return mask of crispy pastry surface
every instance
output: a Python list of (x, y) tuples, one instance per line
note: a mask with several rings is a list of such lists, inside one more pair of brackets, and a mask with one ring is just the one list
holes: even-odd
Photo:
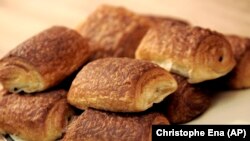
[(164, 22), (153, 27), (149, 30), (142, 40), (136, 52), (136, 58), (141, 59), (148, 60), (154, 62), (168, 70), (172, 72), (188, 78), (189, 83), (196, 83), (201, 82), (207, 80), (214, 79), (224, 75), (231, 71), (235, 65), (235, 61), (230, 45), (224, 37), (220, 34), (211, 31), (207, 29), (203, 29), (198, 27), (193, 27), (185, 25), (176, 24), (168, 22)]
[(67, 27), (54, 26), (32, 37), (26, 41), (19, 45), (14, 49), (0, 61), (0, 80), (3, 84), (9, 91), (14, 92), (24, 91), (28, 93), (45, 90), (46, 89), (54, 86), (59, 83), (73, 72), (83, 65), (86, 62), (89, 55), (87, 41), (83, 38), (76, 31), (66, 28)]
[(137, 15), (121, 7), (115, 7), (106, 5), (102, 5), (95, 10), (84, 22), (80, 23), (76, 30), (84, 37), (88, 38), (90, 41), (90, 48), (93, 53), (92, 60), (100, 58), (109, 57), (125, 57), (134, 58), (134, 53), (142, 38), (148, 30), (149, 26), (145, 23), (144, 19)]
[(147, 113), (129, 114), (113, 113), (95, 110), (91, 109), (87, 109), (77, 120), (70, 124), (69, 128), (66, 133), (63, 141), (107, 141), (151, 141), (151, 129), (153, 124), (157, 124), (157, 125), (161, 124), (168, 125), (169, 123), (167, 119), (161, 114), (157, 113)]
[(227, 79), (225, 81), (229, 82), (229, 86), (231, 89), (235, 89), (248, 88), (250, 87), (250, 48), (250, 40), (249, 38), (245, 38), (233, 35), (228, 35), (227, 38), (231, 45), (237, 63), (236, 66), (231, 73), (227, 76), (226, 75)]
[(165, 70), (157, 65), (154, 64), (147, 61), (131, 59), (127, 58), (104, 58), (92, 62), (86, 65), (78, 74), (72, 83), (71, 87), (67, 96), (69, 103), (81, 109), (85, 109), (88, 107), (110, 111), (129, 112), (134, 112), (143, 111), (147, 109), (153, 105), (153, 103), (158, 103), (164, 99), (167, 96), (176, 90), (177, 86), (176, 82), (172, 76)]
[(25, 140), (32, 141), (52, 141), (60, 137), (68, 123), (68, 119), (73, 113), (70, 107), (67, 103), (66, 98), (66, 91), (62, 90), (57, 90), (53, 91), (40, 93), (37, 93), (33, 95), (29, 95), (13, 94), (6, 95), (0, 98), (0, 133), (9, 134), (15, 135)]
[(157, 26), (157, 24), (161, 24), (165, 22), (168, 23), (172, 24), (185, 25), (189, 25), (189, 23), (187, 21), (179, 19), (172, 17), (163, 16), (153, 15), (140, 15), (143, 17), (149, 22), (146, 23), (151, 25), (149, 26)]
[(175, 92), (165, 99), (161, 107), (166, 110), (165, 111), (170, 122), (170, 123), (175, 124), (179, 124), (188, 122), (194, 119), (198, 116), (200, 115), (207, 110), (210, 105), (211, 101), (211, 97), (208, 92), (208, 90), (204, 88), (197, 85), (191, 84), (189, 84), (185, 78), (181, 76), (173, 74), (174, 78), (177, 80), (178, 86), (177, 90)]

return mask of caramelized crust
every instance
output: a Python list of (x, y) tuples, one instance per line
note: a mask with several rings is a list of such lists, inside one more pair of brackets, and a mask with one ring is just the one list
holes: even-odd
[(168, 72), (156, 65), (152, 63), (146, 61), (124, 58), (107, 58), (94, 61), (86, 65), (78, 74), (74, 80), (69, 91), (67, 98), (70, 103), (75, 106), (81, 109), (85, 109), (88, 107), (110, 111), (129, 112), (134, 112), (143, 111), (147, 109), (153, 105), (153, 103), (158, 103), (163, 100), (166, 96), (175, 91), (177, 87), (176, 82), (172, 76)]
[(66, 27), (54, 26), (36, 35), (24, 42), (18, 46), (7, 55), (0, 61), (0, 80), (6, 88), (10, 91), (17, 91), (15, 92), (24, 91), (30, 93), (32, 92), (41, 91), (56, 85), (80, 67), (86, 62), (89, 55), (87, 41), (81, 37), (82, 36), (75, 31), (67, 28)]
[(66, 101), (65, 97), (67, 92), (63, 90), (56, 90), (58, 91), (45, 92), (32, 95), (11, 94), (3, 96), (0, 100), (0, 133), (6, 133), (15, 135), (25, 140), (34, 141), (53, 141), (61, 136), (64, 129), (68, 123), (68, 119), (73, 113)]
[(250, 39), (248, 38), (241, 37), (234, 35), (227, 35), (226, 38), (229, 42), (231, 45), (232, 50), (237, 62), (240, 61), (248, 49), (250, 49)]
[(173, 74), (174, 78), (177, 80), (178, 86), (177, 90), (172, 94), (163, 102), (162, 107), (166, 107), (165, 112), (167, 109), (167, 116), (171, 124), (179, 124), (188, 122), (194, 119), (198, 116), (202, 114), (209, 107), (211, 102), (211, 98), (208, 93), (207, 89), (203, 89), (205, 88), (193, 84), (189, 84), (185, 78), (178, 75)]
[(228, 82), (229, 82), (229, 86), (231, 89), (235, 89), (248, 88), (250, 87), (250, 61), (249, 63), (250, 57), (250, 39), (246, 38), (239, 37), (234, 35), (229, 35), (231, 36), (227, 36), (227, 38), (231, 45), (234, 55), (234, 56), (236, 59), (237, 64), (233, 71), (227, 76), (226, 77), (225, 81)]
[(75, 121), (70, 125), (63, 139), (63, 141), (107, 141), (151, 141), (151, 129), (153, 124), (165, 124), (165, 125), (169, 124), (168, 120), (162, 115), (158, 113), (150, 113), (128, 114), (112, 113), (106, 112), (90, 109), (88, 109)]
[(158, 24), (150, 29), (144, 37), (138, 48), (136, 52), (136, 58), (141, 59), (148, 60), (154, 62), (168, 70), (172, 72), (188, 78), (189, 83), (196, 83), (201, 82), (207, 80), (214, 79), (224, 75), (231, 71), (235, 64), (235, 62), (232, 51), (228, 42), (222, 35), (215, 32), (197, 27), (193, 27), (185, 25), (177, 24), (169, 22), (163, 22), (160, 24)]
[(188, 25), (190, 24), (186, 21), (179, 19), (171, 17), (162, 16), (154, 15), (140, 15), (146, 19), (144, 20), (148, 20), (148, 22), (147, 23), (151, 25), (149, 26), (157, 26), (157, 24), (167, 23), (172, 24), (184, 25)]
[(76, 30), (84, 37), (88, 38), (90, 41), (90, 48), (93, 53), (92, 60), (100, 58), (109, 57), (125, 57), (134, 58), (134, 53), (142, 38), (148, 30), (148, 26), (143, 19), (139, 16), (121, 7), (114, 7), (106, 5), (102, 5), (87, 18), (87, 20), (82, 23), (80, 23)]

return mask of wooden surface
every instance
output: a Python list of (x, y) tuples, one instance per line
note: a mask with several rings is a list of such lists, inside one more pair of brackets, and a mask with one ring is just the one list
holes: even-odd
[[(146, 0), (142, 1), (128, 0), (50, 0), (0, 0), (0, 57), (7, 53), (11, 49), (26, 39), (44, 29), (54, 25), (62, 25), (73, 28), (96, 8), (99, 4), (109, 4), (123, 6), (140, 13), (157, 14), (181, 18), (187, 20), (193, 24), (219, 31), (220, 32), (228, 34), (236, 34), (250, 37), (250, 0)], [(247, 107), (250, 107), (249, 100), (250, 99), (249, 90), (243, 90), (245, 91), (229, 92), (218, 95), (218, 98), (208, 112), (207, 112), (199, 119), (190, 123), (250, 123), (250, 113)]]

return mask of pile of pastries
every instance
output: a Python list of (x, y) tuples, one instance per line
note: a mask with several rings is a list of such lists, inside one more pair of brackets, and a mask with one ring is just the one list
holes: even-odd
[(224, 35), (220, 33), (192, 25), (185, 21), (171, 18), (149, 15), (136, 14), (124, 8), (102, 5), (95, 10), (86, 20), (73, 29), (60, 26), (54, 26), (41, 32), (25, 41), (12, 50), (0, 60), (0, 82), (2, 86), (0, 94), (0, 133), (3, 137), (12, 138), (18, 138), (28, 141), (52, 141), (56, 140), (69, 141), (151, 141), (151, 131), (152, 125), (182, 124), (191, 121), (203, 113), (210, 105), (212, 95), (218, 91), (232, 89), (241, 89), (250, 87), (250, 61), (250, 40), (236, 35)]

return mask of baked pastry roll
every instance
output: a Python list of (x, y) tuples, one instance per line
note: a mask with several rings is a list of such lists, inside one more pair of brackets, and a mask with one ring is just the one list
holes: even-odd
[(184, 20), (171, 17), (162, 16), (154, 15), (140, 15), (146, 19), (144, 20), (148, 20), (147, 24), (150, 24), (152, 26), (157, 26), (157, 24), (161, 24), (165, 22), (171, 24), (185, 25), (189, 25), (189, 23), (188, 22)]
[(67, 27), (54, 26), (38, 34), (19, 45), (14, 49), (10, 53), (0, 60), (0, 81), (4, 86), (7, 89), (11, 92), (18, 92), (23, 91), (29, 93), (41, 91), (49, 88), (54, 86), (59, 83), (73, 72), (83, 65), (86, 62), (89, 55), (87, 41), (83, 38), (76, 31), (66, 28)]
[(222, 35), (215, 32), (197, 27), (194, 27), (166, 22), (161, 23), (151, 28), (144, 37), (136, 51), (136, 58), (139, 59), (149, 60), (155, 63), (172, 72), (188, 78), (188, 83), (196, 83), (208, 80), (217, 78), (226, 74), (235, 66), (235, 62), (232, 51), (228, 42)]
[(144, 19), (134, 13), (129, 11), (124, 8), (120, 7), (115, 7), (106, 5), (102, 5), (95, 10), (84, 22), (80, 23), (76, 29), (83, 37), (89, 38), (91, 51), (93, 52), (92, 61), (99, 58), (110, 57), (125, 57), (134, 58), (134, 53), (142, 38), (148, 30), (149, 26), (145, 23)]
[(165, 125), (169, 124), (168, 120), (161, 114), (157, 113), (148, 113), (130, 114), (112, 113), (101, 111), (91, 109), (87, 109), (82, 115), (80, 115), (76, 121), (72, 122), (69, 127), (63, 139), (63, 141), (107, 141), (151, 141), (152, 137), (151, 136), (152, 125), (154, 124), (158, 125), (161, 124), (165, 124)]
[(177, 81), (178, 87), (176, 91), (165, 99), (163, 103), (160, 104), (162, 109), (165, 109), (163, 110), (167, 115), (167, 117), (172, 124), (179, 124), (188, 122), (194, 119), (206, 111), (210, 105), (211, 101), (211, 95), (209, 95), (209, 91), (206, 88), (196, 84), (189, 84), (185, 78), (181, 76), (173, 74), (174, 77)]
[(48, 92), (38, 93), (33, 95), (9, 94), (4, 96), (0, 98), (0, 134), (11, 134), (19, 137), (25, 140), (32, 141), (53, 141), (61, 136), (64, 130), (68, 123), (68, 119), (73, 115), (73, 111), (67, 103), (66, 98), (66, 91), (62, 90), (56, 90)]
[(229, 87), (233, 89), (249, 88), (250, 86), (250, 61), (249, 63), (250, 57), (250, 40), (249, 38), (245, 38), (233, 35), (229, 35), (231, 36), (227, 36), (227, 38), (231, 45), (235, 58), (237, 63), (236, 66), (230, 74), (226, 76), (227, 78), (226, 82), (229, 82)]
[(84, 67), (78, 74), (72, 83), (71, 87), (67, 96), (68, 102), (76, 107), (80, 109), (85, 109), (88, 107), (110, 111), (121, 112), (136, 112), (143, 111), (151, 107), (153, 103), (157, 103), (161, 102), (164, 98), (176, 90), (177, 86), (175, 79), (165, 70), (157, 65), (146, 61), (132, 59), (126, 58), (104, 58), (91, 62)]

